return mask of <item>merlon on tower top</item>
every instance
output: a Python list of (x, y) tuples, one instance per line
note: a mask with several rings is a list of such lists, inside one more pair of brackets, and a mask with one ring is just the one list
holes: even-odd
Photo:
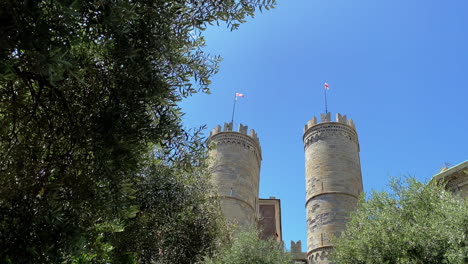
[(255, 140), (259, 145), (259, 139), (255, 130), (251, 129), (247, 135), (248, 126), (244, 126), (243, 124), (239, 124), (238, 131), (234, 131), (233, 128), (233, 124), (232, 122), (230, 123), (224, 123), (224, 127), (222, 132), (221, 130), (221, 126), (219, 125), (214, 128), (210, 133), (210, 137), (212, 137), (217, 134), (219, 133), (226, 132), (237, 132), (248, 136)]
[[(304, 133), (310, 128), (318, 124), (323, 123), (332, 122), (330, 116), (330, 112), (329, 112), (325, 114), (321, 114), (321, 118), (320, 122), (317, 122), (317, 118), (315, 116), (310, 120), (308, 122), (304, 127)], [(341, 115), (340, 113), (336, 113), (336, 120), (335, 122), (344, 124), (349, 126), (355, 130), (355, 125), (352, 119), (347, 119), (347, 115)]]
[(214, 128), (210, 133), (210, 135), (207, 140), (207, 144), (210, 145), (229, 144), (233, 144), (244, 147), (254, 152), (259, 166), (262, 159), (260, 142), (256, 132), (252, 128), (247, 135), (248, 126), (239, 124), (238, 131), (233, 131), (233, 122), (229, 123), (224, 123), (224, 128), (222, 132), (220, 124)]

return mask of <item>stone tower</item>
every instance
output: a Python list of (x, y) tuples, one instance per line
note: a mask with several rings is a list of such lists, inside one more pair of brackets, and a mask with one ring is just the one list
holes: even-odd
[(212, 175), (212, 179), (221, 201), (221, 208), (227, 220), (236, 224), (242, 229), (246, 229), (250, 227), (255, 227), (257, 223), (258, 213), (259, 178), (261, 162), (262, 158), (260, 144), (256, 133), (253, 129), (247, 134), (247, 127), (240, 124), (238, 132), (233, 131), (233, 123), (225, 123), (223, 131), (219, 125), (211, 131), (208, 141), (210, 160), (210, 168)]
[(359, 195), (363, 191), (360, 163), (358, 138), (353, 121), (339, 114), (336, 115), (336, 122), (331, 122), (330, 113), (321, 115), (321, 123), (314, 117), (305, 125), (303, 139), (305, 151), (306, 191), (306, 205), (308, 237), (307, 259), (309, 264), (326, 264), (331, 263), (327, 256), (333, 248), (330, 239), (339, 235), (345, 228), (349, 213), (356, 209)]

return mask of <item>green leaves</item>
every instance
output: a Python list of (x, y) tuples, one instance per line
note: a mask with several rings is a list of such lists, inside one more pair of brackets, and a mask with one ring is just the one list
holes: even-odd
[(186, 131), (181, 122), (182, 112), (177, 104), (184, 98), (200, 92), (209, 93), (211, 78), (218, 70), (220, 58), (206, 53), (202, 31), (209, 25), (221, 21), (230, 25), (243, 23), (259, 6), (274, 5), (272, 0), (226, 1), (190, 1), (102, 0), (98, 1), (68, 0), (6, 0), (0, 2), (0, 186), (0, 262), (27, 263), (102, 263), (157, 259), (161, 263), (183, 263), (189, 259), (197, 259), (213, 250), (220, 232), (215, 203), (208, 198), (204, 145), (199, 130)]
[(439, 185), (433, 182), (426, 184), (421, 183), (412, 178), (407, 178), (405, 182), (394, 179), (391, 183), (391, 192), (374, 192), (369, 200), (365, 201), (361, 199), (360, 206), (349, 223), (346, 230), (336, 242), (335, 260), (339, 263), (465, 263), (467, 259), (461, 252), (466, 252), (467, 248), (466, 237), (468, 230), (466, 223), (468, 216), (468, 204), (466, 200), (459, 200), (446, 191)]
[(259, 237), (259, 233), (255, 231), (250, 231), (248, 232), (242, 232), (236, 235), (232, 241), (224, 246), (223, 249), (214, 256), (205, 260), (204, 264), (243, 264), (247, 263), (260, 264), (290, 264), (292, 260), (290, 255), (284, 251), (282, 244), (281, 244), (274, 240), (261, 240)]

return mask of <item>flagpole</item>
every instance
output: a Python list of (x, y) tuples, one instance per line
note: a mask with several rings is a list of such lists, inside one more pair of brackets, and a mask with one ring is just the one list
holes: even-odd
[(327, 107), (327, 98), (326, 94), (327, 90), (325, 86), (324, 88), (324, 92), (325, 104), (325, 114), (329, 113), (328, 112)]
[(235, 111), (235, 108), (237, 100), (237, 96), (235, 93), (235, 98), (233, 106), (232, 116), (231, 123), (233, 124), (234, 115)]

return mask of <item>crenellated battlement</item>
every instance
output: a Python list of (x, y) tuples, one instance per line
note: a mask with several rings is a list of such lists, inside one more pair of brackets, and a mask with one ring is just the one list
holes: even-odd
[(248, 126), (244, 126), (243, 124), (239, 124), (238, 130), (236, 131), (233, 130), (233, 124), (232, 122), (230, 123), (224, 123), (224, 126), (222, 132), (221, 129), (221, 125), (216, 126), (210, 133), (210, 137), (223, 132), (235, 132), (243, 134), (248, 136), (254, 139), (259, 145), (259, 139), (257, 134), (255, 130), (253, 129), (252, 129), (247, 133), (248, 130)]
[[(310, 128), (316, 125), (323, 123), (334, 122), (332, 121), (331, 120), (331, 114), (329, 111), (328, 113), (320, 115), (320, 122), (318, 122), (316, 117), (315, 116), (310, 120), (307, 123), (304, 127), (304, 133)], [(355, 130), (355, 125), (353, 120), (352, 119), (348, 119), (346, 115), (342, 115), (339, 113), (336, 114), (335, 122), (347, 125), (351, 127)]]
[(291, 241), (291, 245), (290, 248), (291, 253), (302, 253), (302, 244), (301, 240), (296, 241), (298, 242)]
[(349, 139), (357, 144), (359, 149), (358, 135), (357, 134), (354, 123), (352, 119), (348, 119), (346, 115), (336, 114), (336, 121), (331, 121), (330, 112), (325, 114), (321, 114), (321, 120), (322, 121), (318, 122), (315, 116), (305, 125), (303, 139), (305, 148), (318, 141), (319, 140), (331, 137), (334, 138), (340, 137)]
[(222, 131), (220, 125), (216, 126), (210, 133), (210, 135), (207, 140), (208, 145), (230, 144), (234, 144), (249, 149), (255, 153), (259, 167), (262, 159), (260, 142), (256, 132), (252, 129), (247, 133), (249, 127), (239, 124), (238, 131), (233, 131), (233, 123), (224, 123), (224, 127)]

